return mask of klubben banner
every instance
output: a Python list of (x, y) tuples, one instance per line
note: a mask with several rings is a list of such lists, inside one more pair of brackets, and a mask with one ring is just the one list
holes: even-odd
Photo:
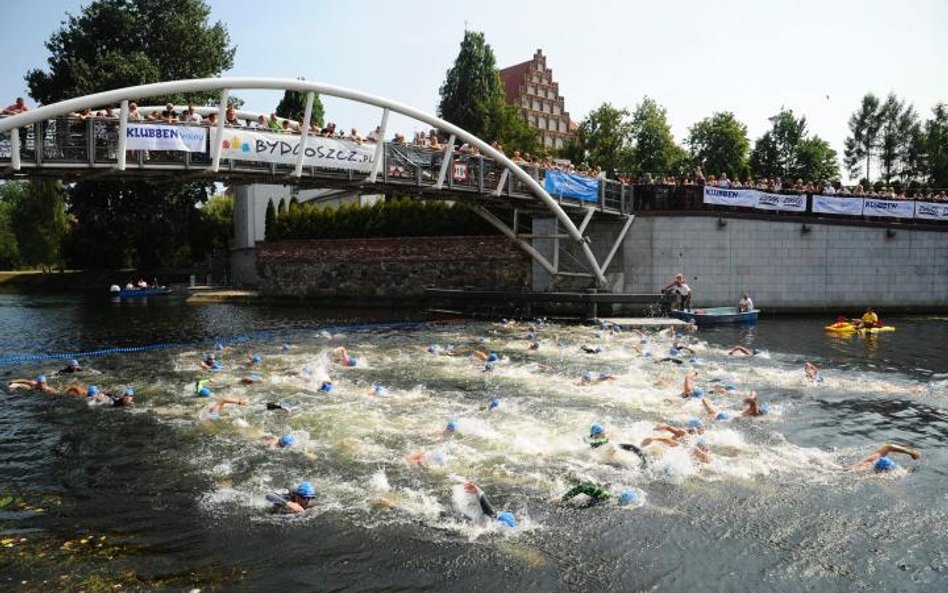
[[(271, 133), (238, 129), (225, 129), (221, 142), (221, 159), (261, 162), (295, 165), (300, 150), (302, 137), (298, 135)], [(351, 170), (368, 173), (372, 170), (375, 148), (375, 144), (359, 144), (348, 141), (322, 137), (310, 136), (307, 141), (303, 162), (304, 166), (313, 166), (326, 169)], [(216, 130), (211, 130), (211, 142), (216, 140)]]
[(707, 204), (744, 207), (767, 210), (803, 212), (806, 210), (806, 196), (801, 194), (775, 194), (763, 192), (753, 189), (727, 189), (710, 186), (705, 186), (703, 202)]
[(863, 216), (871, 216), (901, 218), (913, 218), (915, 214), (915, 207), (913, 201), (905, 201), (885, 200), (874, 198), (864, 198)]
[(126, 132), (126, 150), (158, 150), (193, 152), (206, 152), (208, 147), (207, 142), (207, 128), (197, 127), (155, 124), (140, 124), (128, 122)]

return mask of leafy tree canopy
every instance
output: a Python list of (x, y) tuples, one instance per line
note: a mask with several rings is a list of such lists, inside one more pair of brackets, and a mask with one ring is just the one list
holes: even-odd
[[(286, 90), (283, 97), (277, 106), (275, 112), (278, 116), (296, 121), (302, 121), (305, 114), (305, 109), (307, 98), (307, 93)], [(321, 128), (324, 124), (324, 120), (325, 116), (324, 107), (318, 93), (315, 93), (310, 122), (315, 124)]]
[(742, 123), (730, 112), (719, 112), (694, 124), (691, 128), (687, 142), (695, 158), (707, 173), (717, 176), (721, 172), (727, 173), (730, 179), (746, 176), (748, 172), (747, 157), (749, 146), (746, 126)]
[(667, 120), (666, 110), (651, 98), (645, 97), (632, 113), (631, 124), (631, 136), (633, 144), (630, 169), (638, 173), (649, 173), (656, 175), (681, 174), (687, 160), (687, 154), (675, 141)]

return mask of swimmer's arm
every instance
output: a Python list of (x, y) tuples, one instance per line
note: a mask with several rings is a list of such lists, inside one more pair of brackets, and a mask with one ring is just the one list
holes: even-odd
[(875, 453), (876, 457), (888, 455), (888, 454), (893, 452), (897, 453), (901, 453), (909, 456), (913, 459), (917, 459), (921, 457), (921, 453), (919, 451), (898, 445), (894, 444), (885, 444)]
[(646, 447), (653, 443), (662, 443), (672, 447), (676, 447), (680, 445), (676, 440), (671, 437), (659, 436), (651, 436), (653, 437), (648, 437), (643, 440), (641, 446)]
[(684, 437), (688, 432), (684, 429), (666, 424), (667, 423), (660, 423), (655, 426), (655, 430), (663, 430), (671, 433), (677, 437)]
[(707, 398), (702, 398), (701, 401), (702, 405), (706, 411), (711, 417), (716, 416), (718, 412), (714, 406), (710, 402)]
[(490, 517), (495, 517), (496, 513), (493, 508), (486, 496), (482, 491), (478, 491), (478, 501), (481, 509), (484, 514)]

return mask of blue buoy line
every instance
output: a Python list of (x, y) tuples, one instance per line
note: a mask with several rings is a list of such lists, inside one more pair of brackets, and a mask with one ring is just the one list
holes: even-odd
[[(245, 343), (252, 341), (268, 341), (286, 334), (296, 334), (304, 330), (288, 330), (281, 332), (262, 331), (222, 338), (217, 338), (187, 343), (159, 343), (135, 346), (109, 347), (95, 350), (52, 353), (19, 354), (0, 357), (0, 366), (47, 360), (66, 360), (97, 357), (116, 354), (178, 349), (200, 346), (205, 344), (218, 345), (229, 345)], [(398, 330), (413, 330), (429, 324), (425, 322), (396, 322), (392, 323), (376, 323), (342, 324), (316, 327), (313, 331), (319, 332), (340, 333), (376, 332)]]

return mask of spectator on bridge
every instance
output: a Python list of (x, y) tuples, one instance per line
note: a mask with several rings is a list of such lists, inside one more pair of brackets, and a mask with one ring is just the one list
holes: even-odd
[(188, 123), (201, 124), (202, 119), (201, 115), (197, 113), (193, 105), (189, 105), (185, 113), (183, 114), (182, 119), (183, 122)]
[(255, 121), (249, 123), (249, 128), (257, 130), (266, 130), (268, 126), (267, 125), (267, 120), (265, 115), (261, 114)]
[(380, 141), (381, 133), (381, 126), (377, 126), (373, 131), (369, 133), (365, 139), (366, 142), (373, 143), (377, 143)]
[(236, 127), (240, 126), (240, 122), (237, 116), (236, 110), (232, 105), (226, 109), (225, 114), (225, 125), (229, 126)]
[(2, 115), (15, 115), (29, 111), (27, 107), (23, 98), (21, 97), (17, 97), (14, 103), (8, 106), (3, 110)]
[(822, 193), (823, 195), (827, 195), (831, 196), (836, 194), (836, 189), (829, 180), (825, 180), (823, 184)]
[(285, 119), (281, 123), (280, 129), (279, 131), (286, 134), (295, 132), (293, 128), (290, 121)]
[(725, 172), (722, 172), (719, 177), (716, 183), (717, 187), (726, 188), (730, 188), (731, 184)]
[(363, 144), (363, 139), (355, 128), (351, 128), (350, 133), (347, 139), (354, 142), (358, 144)]
[(138, 108), (138, 104), (134, 102), (130, 102), (128, 108), (128, 121), (140, 122), (144, 119)]
[(201, 124), (211, 127), (216, 127), (218, 121), (216, 112), (211, 112), (204, 120)]

